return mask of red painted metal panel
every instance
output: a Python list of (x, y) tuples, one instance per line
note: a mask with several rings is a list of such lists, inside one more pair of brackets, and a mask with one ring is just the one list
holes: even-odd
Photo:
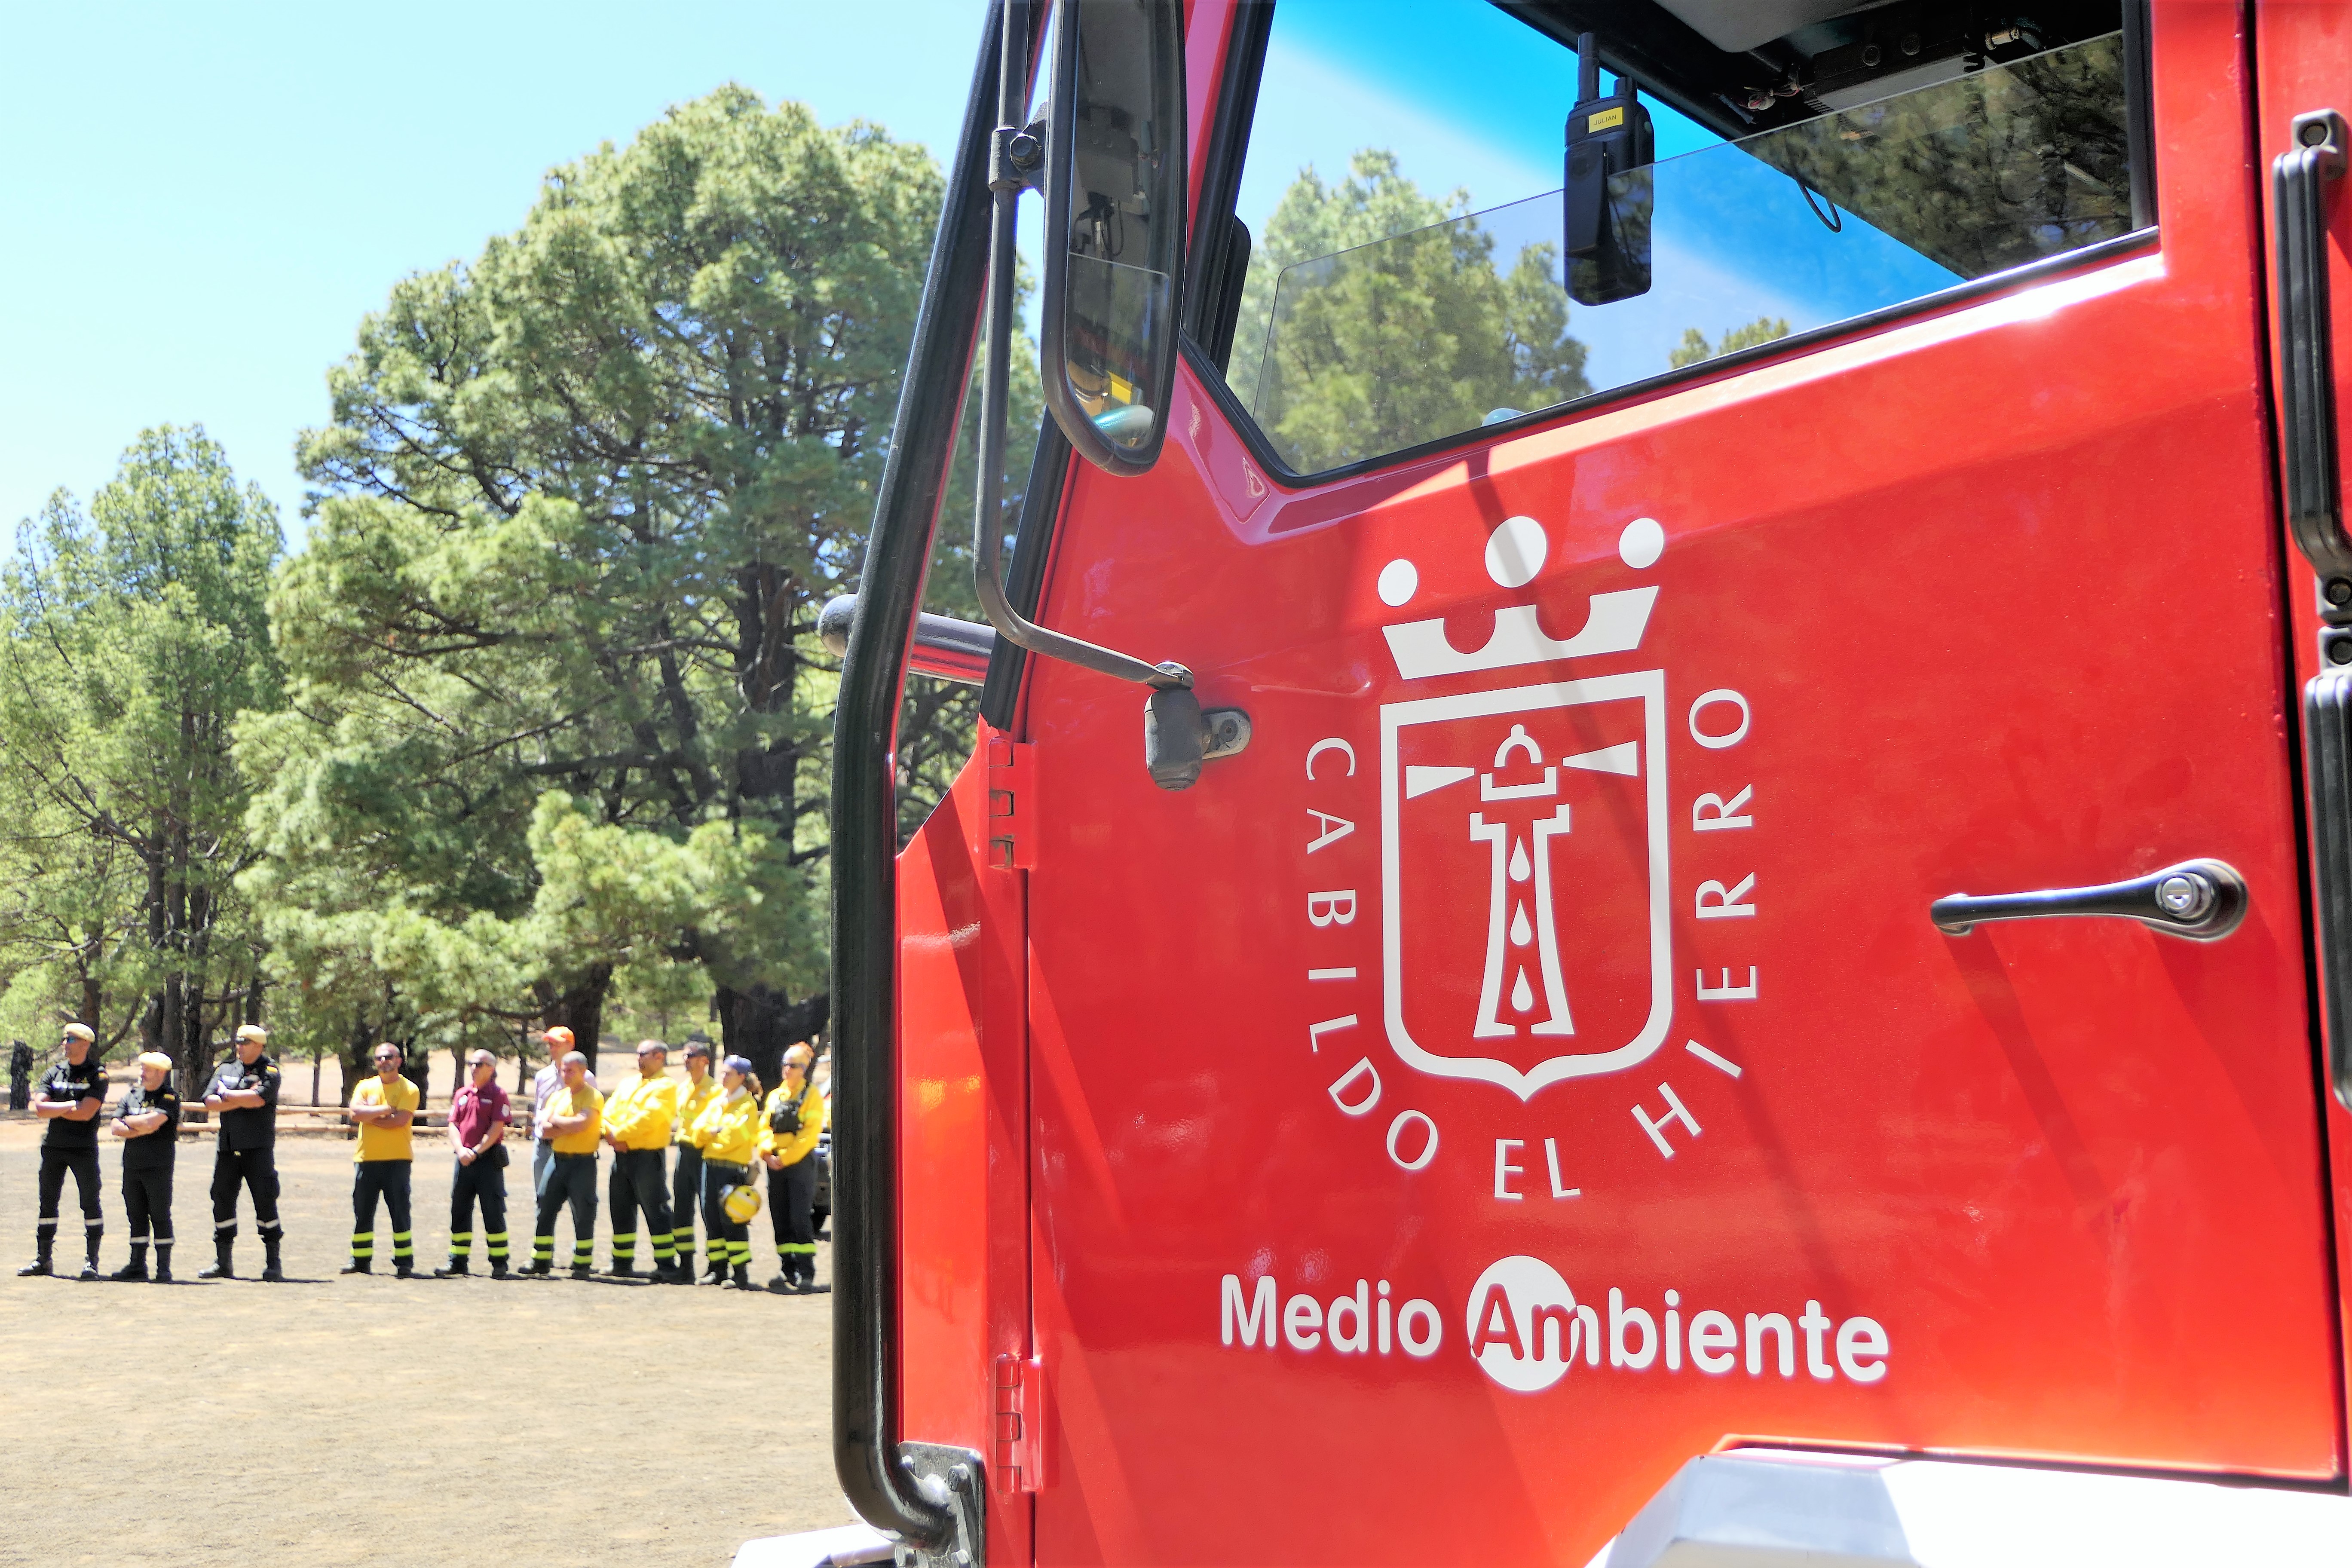
[[(992, 839), (1025, 825), (1034, 803), (1020, 798), (992, 799), (1011, 742), (983, 729), (975, 756), (898, 861), (901, 1057), (901, 1322), (903, 1428), (910, 1437), (995, 1454), (997, 1358), (1030, 1356), (1027, 1240), (1026, 1064), (1023, 962), (1023, 873), (992, 868)], [(993, 1489), (988, 1501), (990, 1561), (1016, 1563), (1031, 1560), (1029, 1496)], [(1010, 1480), (1003, 1468), (991, 1464), (992, 1483)]]
[[(2333, 1288), (2310, 1050), (2275, 524), (2269, 495), (2245, 42), (2228, 6), (2156, 6), (2163, 247), (1351, 486), (1236, 507), (1224, 415), (1185, 377), (1160, 468), (1139, 480), (1074, 475), (1042, 620), (1199, 671), (1203, 700), (1248, 708), (1257, 738), (1181, 795), (1154, 791), (1140, 768), (1137, 692), (1035, 660), (1024, 715), (1043, 799), (1028, 903), (1035, 1317), (1055, 1472), (1036, 1503), (1038, 1562), (1582, 1561), (1687, 1455), (1741, 1435), (2311, 1478), (2342, 1473)], [(1946, 938), (1925, 917), (1932, 897), (2112, 880), (2195, 855), (2230, 860), (2252, 889), (2252, 915), (2228, 942), (2189, 945), (2117, 922), (2034, 922)], [(1529, 1005), (1580, 1033), (1481, 1037), (1500, 1014), (1480, 970), (1521, 843), (1549, 844), (1563, 1008), (1538, 977)], [(1524, 588), (1499, 587), (1482, 565), (1489, 535), (1517, 516), (1541, 529), (1546, 561)], [(1549, 1302), (1579, 1351), (1571, 1369), (1502, 1332)], [(1236, 1341), (1272, 1279), (1282, 1345), (1223, 1343), (1227, 1276)], [(1465, 660), (1529, 603), (1537, 616), (1513, 662)], [(1540, 817), (1526, 794), (1545, 767), (1571, 818)], [(1410, 561), (1412, 590), (1383, 599), (1379, 579)], [(1671, 1326), (1677, 1364), (1639, 1352)]]

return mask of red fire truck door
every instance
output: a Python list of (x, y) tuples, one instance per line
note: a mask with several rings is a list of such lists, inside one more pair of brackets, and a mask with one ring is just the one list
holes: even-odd
[[(1639, 300), (1567, 309), (1590, 382), (1437, 429), (1389, 416), (1438, 340), (1350, 382), (1327, 358), (1410, 280), (1524, 255), (1499, 215), (1414, 260), (1418, 231), (1285, 267), (1254, 347), (1187, 358), (1165, 458), (1146, 478), (1071, 477), (1038, 620), (1111, 646), (1184, 658), (1206, 703), (1246, 709), (1254, 738), (1181, 795), (1155, 791), (1139, 763), (1137, 695), (1098, 675), (1033, 659), (1020, 721), (1039, 801), (1028, 901), (1034, 1316), (1052, 1418), (1034, 1529), (1039, 1563), (1583, 1562), (1691, 1455), (1748, 1437), (2300, 1478), (2342, 1474), (2328, 1230), (2306, 979), (2279, 541), (2270, 489), (2252, 96), (2231, 7), (2157, 5), (2152, 42), (2154, 185), (2105, 237), (1842, 321), (1781, 320), (1786, 339), (1604, 385), (1610, 311), (1701, 299), (1695, 169), (1656, 166), (1654, 282)], [(2244, 888), (2242, 921), (2210, 942), (2095, 913), (1938, 929), (1932, 900), (2120, 883), (2190, 861), (2221, 862)], [(1895, 120), (1847, 140), (1694, 152), (1770, 173), (1769, 200), (1833, 199), (1848, 221), (1967, 268), (1849, 161)], [(2118, 75), (2095, 37), (1970, 78), (1979, 98), (1916, 113), (1938, 137)], [(1257, 122), (1271, 125), (1280, 47), (1266, 50)], [(1234, 200), (1209, 148), (1202, 210)], [(2088, 152), (2050, 178), (2105, 178)]]

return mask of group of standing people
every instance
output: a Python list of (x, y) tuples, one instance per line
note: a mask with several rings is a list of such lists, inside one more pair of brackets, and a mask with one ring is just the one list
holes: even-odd
[[(198, 1272), (203, 1279), (232, 1279), (239, 1189), (249, 1192), (266, 1257), (264, 1280), (283, 1280), (274, 1142), (279, 1069), (267, 1056), (268, 1032), (256, 1024), (238, 1028), (233, 1052), (208, 1081), (202, 1103), (219, 1123), (212, 1186), (215, 1262)], [(84, 1222), (85, 1259), (78, 1277), (97, 1280), (103, 1227), (99, 1132), (108, 1084), (90, 1027), (79, 1022), (64, 1026), (60, 1046), (63, 1058), (43, 1079), (28, 1107), (47, 1124), (40, 1151), (36, 1260), (17, 1271), (21, 1276), (51, 1275), (64, 1183), (72, 1176)], [(139, 1056), (140, 1082), (126, 1092), (104, 1127), (121, 1146), (122, 1194), (131, 1237), (131, 1260), (111, 1277), (120, 1280), (172, 1281), (173, 1192), (182, 1105), (170, 1082), (173, 1062), (159, 1052)]]
[[(611, 1147), (612, 1274), (633, 1276), (642, 1216), (655, 1280), (692, 1284), (697, 1214), (706, 1235), (704, 1283), (751, 1289), (750, 1224), (761, 1204), (756, 1172), (762, 1167), (781, 1270), (766, 1289), (783, 1293), (817, 1293), (814, 1197), (827, 1102), (813, 1082), (814, 1051), (803, 1043), (785, 1052), (782, 1083), (765, 1094), (750, 1060), (731, 1055), (717, 1065), (706, 1042), (687, 1045), (684, 1080), (668, 1077), (667, 1045), (648, 1039), (637, 1047), (635, 1079), (605, 1097), (567, 1027), (543, 1031), (551, 1059), (531, 1084), (533, 1255), (523, 1274), (553, 1272), (555, 1223), (568, 1206), (573, 1222), (572, 1276), (592, 1276), (600, 1148)], [(207, 1086), (203, 1103), (219, 1123), (213, 1184), (215, 1260), (199, 1278), (232, 1279), (238, 1192), (248, 1190), (266, 1254), (263, 1279), (282, 1280), (274, 1130), (280, 1069), (267, 1055), (267, 1030), (248, 1024)], [(64, 1027), (61, 1059), (43, 1079), (29, 1106), (47, 1124), (40, 1155), (37, 1260), (19, 1274), (50, 1275), (65, 1178), (75, 1178), (86, 1234), (82, 1279), (96, 1279), (103, 1229), (98, 1152), (107, 1082), (89, 1027), (75, 1022)], [(389, 1217), (394, 1274), (415, 1273), (411, 1179), (420, 1090), (403, 1072), (403, 1048), (385, 1042), (370, 1054), (375, 1075), (355, 1085), (347, 1111), (357, 1127), (350, 1274), (373, 1272), (377, 1208)], [(477, 1213), (492, 1277), (511, 1274), (505, 1177), (510, 1105), (488, 1051), (469, 1056), (467, 1082), (452, 1096), (446, 1133), (453, 1163), (448, 1258), (436, 1278), (470, 1273)], [(141, 1077), (103, 1125), (122, 1146), (122, 1194), (131, 1235), (131, 1261), (111, 1278), (171, 1281), (173, 1173), (182, 1110), (168, 1058), (150, 1052), (137, 1058)]]
[[(710, 1047), (698, 1039), (686, 1047), (684, 1080), (668, 1077), (667, 1046), (648, 1039), (636, 1047), (637, 1077), (607, 1098), (573, 1045), (570, 1030), (558, 1026), (542, 1035), (553, 1058), (533, 1081), (533, 1188), (536, 1203), (531, 1273), (553, 1272), (556, 1222), (569, 1208), (573, 1238), (570, 1272), (583, 1279), (592, 1275), (600, 1145), (614, 1151), (606, 1194), (612, 1215), (612, 1274), (634, 1275), (642, 1218), (652, 1278), (666, 1283), (692, 1284), (696, 1215), (701, 1216), (705, 1239), (703, 1283), (751, 1289), (749, 1223), (760, 1205), (754, 1165), (763, 1167), (781, 1271), (766, 1287), (780, 1293), (816, 1293), (814, 1213), (818, 1139), (825, 1127), (826, 1102), (813, 1082), (814, 1051), (803, 1043), (783, 1054), (783, 1082), (765, 1094), (750, 1060), (734, 1055), (714, 1065)], [(451, 1270), (465, 1270), (457, 1243), (470, 1223), (453, 1187)], [(493, 1273), (504, 1268), (500, 1251), (492, 1250)]]

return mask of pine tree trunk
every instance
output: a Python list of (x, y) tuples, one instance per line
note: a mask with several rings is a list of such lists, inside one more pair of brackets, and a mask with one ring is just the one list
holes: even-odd
[(591, 965), (570, 987), (559, 993), (543, 982), (534, 987), (541, 1004), (541, 1028), (562, 1026), (573, 1030), (576, 1049), (583, 1053), (592, 1072), (596, 1068), (603, 1012), (613, 981), (614, 964), (602, 962)]
[(820, 993), (796, 1003), (763, 984), (740, 991), (721, 986), (715, 995), (727, 1054), (740, 1055), (750, 1059), (763, 1086), (771, 1089), (782, 1081), (782, 1055), (791, 1045), (813, 1038), (824, 1026), (829, 1016), (829, 994)]

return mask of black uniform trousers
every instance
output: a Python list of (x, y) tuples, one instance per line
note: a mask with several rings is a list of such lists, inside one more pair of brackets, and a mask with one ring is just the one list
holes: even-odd
[(396, 1265), (413, 1263), (413, 1233), (411, 1227), (411, 1185), (412, 1162), (405, 1160), (362, 1161), (356, 1165), (353, 1193), (354, 1229), (351, 1251), (354, 1262), (371, 1262), (373, 1252), (373, 1227), (378, 1199), (383, 1199), (394, 1228), (394, 1258)]
[(126, 1163), (122, 1171), (122, 1192), (131, 1242), (134, 1247), (144, 1245), (151, 1235), (156, 1243), (167, 1246), (174, 1240), (172, 1210), (174, 1169), (171, 1163), (135, 1168)]
[(554, 1224), (568, 1203), (571, 1208), (574, 1237), (573, 1268), (585, 1269), (593, 1263), (593, 1235), (598, 1208), (595, 1184), (597, 1160), (593, 1152), (572, 1153), (553, 1152), (541, 1178), (534, 1227), (534, 1268), (552, 1261)]
[(816, 1162), (813, 1152), (800, 1160), (768, 1172), (768, 1195), (775, 1240), (784, 1277), (814, 1280), (815, 1245), (814, 1214)]
[(478, 1201), (489, 1259), (503, 1264), (509, 1255), (503, 1159), (492, 1163), (496, 1152), (466, 1163), (453, 1162), (449, 1250), (452, 1259), (468, 1258), (472, 1249), (472, 1215)]
[(680, 1260), (690, 1260), (695, 1244), (696, 1217), (700, 1206), (701, 1151), (690, 1144), (681, 1143), (677, 1146), (677, 1159), (672, 1184), (673, 1246)]
[(613, 1254), (616, 1267), (632, 1266), (635, 1259), (638, 1214), (641, 1209), (651, 1235), (653, 1258), (657, 1267), (667, 1267), (674, 1260), (675, 1247), (663, 1148), (616, 1151), (608, 1183)]
[(231, 1243), (237, 1234), (236, 1207), (240, 1184), (249, 1190), (258, 1229), (266, 1243), (274, 1249), (281, 1235), (278, 1213), (279, 1183), (274, 1162), (274, 1146), (243, 1149), (217, 1148), (211, 1186), (216, 1243)]
[(727, 1214), (721, 1198), (729, 1188), (748, 1184), (751, 1179), (745, 1165), (705, 1160), (701, 1169), (702, 1200), (705, 1230), (709, 1239), (707, 1248), (711, 1265), (721, 1269), (730, 1265), (739, 1268), (748, 1268), (751, 1254), (747, 1224), (734, 1220)]
[(87, 1258), (95, 1265), (103, 1230), (99, 1156), (96, 1147), (52, 1147), (45, 1143), (41, 1148), (37, 1180), (38, 1198), (37, 1249), (43, 1261), (50, 1258), (58, 1221), (58, 1207), (66, 1174), (70, 1171), (75, 1180), (85, 1226)]

